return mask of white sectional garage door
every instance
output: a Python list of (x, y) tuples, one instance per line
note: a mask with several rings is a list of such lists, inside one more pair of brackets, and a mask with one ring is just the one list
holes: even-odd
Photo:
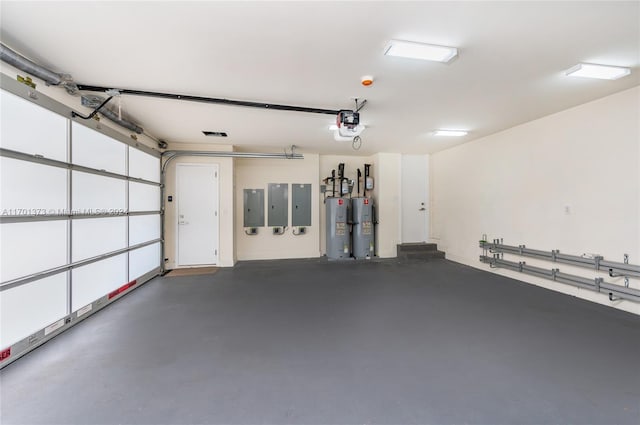
[(94, 120), (71, 119), (71, 110), (40, 95), (31, 95), (39, 99), (28, 99), (26, 85), (24, 90), (1, 90), (0, 148), (0, 233), (0, 350), (18, 343), (27, 345), (46, 335), (47, 331), (71, 322), (102, 299), (106, 302), (126, 289), (157, 274), (160, 269), (161, 216), (160, 211), (160, 158), (157, 152), (141, 146), (112, 130), (103, 128)]

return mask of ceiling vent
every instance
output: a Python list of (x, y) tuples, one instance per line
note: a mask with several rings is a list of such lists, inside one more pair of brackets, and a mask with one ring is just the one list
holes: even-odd
[(206, 131), (201, 132), (206, 136), (213, 137), (226, 137), (228, 136), (226, 132), (222, 132)]

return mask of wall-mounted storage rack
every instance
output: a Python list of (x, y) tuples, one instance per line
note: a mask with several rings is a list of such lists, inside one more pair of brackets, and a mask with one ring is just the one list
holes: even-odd
[(480, 256), (480, 261), (496, 268), (504, 268), (591, 290), (598, 292), (609, 293), (610, 300), (625, 299), (640, 302), (640, 290), (628, 287), (628, 279), (625, 279), (625, 286), (605, 282), (603, 278), (598, 277), (593, 279), (561, 272), (557, 269), (547, 269), (528, 265), (524, 262), (509, 261), (502, 258), (502, 254), (508, 254), (567, 264), (574, 266), (588, 268), (598, 271), (607, 271), (611, 277), (640, 277), (640, 266), (619, 262), (607, 261), (601, 256), (596, 255), (587, 257), (574, 255), (562, 254), (557, 250), (544, 251), (527, 248), (523, 245), (517, 246), (503, 245), (499, 239), (492, 242), (480, 241), (480, 248), (484, 249), (484, 254)]
[(640, 277), (640, 266), (626, 263), (607, 261), (601, 256), (595, 255), (587, 257), (574, 255), (562, 254), (559, 250), (545, 251), (527, 248), (525, 245), (515, 246), (505, 245), (496, 241), (492, 243), (484, 241), (480, 241), (480, 247), (493, 253), (503, 253), (535, 258), (549, 261), (567, 264), (574, 266), (590, 268), (599, 271), (606, 271), (611, 275)]

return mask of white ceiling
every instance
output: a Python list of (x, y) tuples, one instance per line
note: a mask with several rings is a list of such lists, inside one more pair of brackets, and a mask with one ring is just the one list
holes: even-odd
[[(334, 109), (353, 108), (352, 96), (369, 100), (360, 116), (367, 126), (359, 155), (380, 152), (426, 153), (445, 149), (640, 84), (640, 2), (201, 2), (1, 2), (1, 42), (51, 69), (72, 74), (77, 83)], [(295, 144), (304, 152), (354, 154), (349, 143), (335, 142), (327, 127), (335, 121), (333, 116), (194, 103), (126, 96), (122, 108), (152, 135), (171, 142), (236, 144), (241, 150), (276, 149)], [(383, 48), (390, 39), (402, 39), (459, 47), (459, 57), (448, 65), (383, 56)], [(589, 80), (564, 77), (564, 71), (581, 61), (632, 67), (632, 75), (616, 81)], [(461, 139), (435, 137), (428, 133), (437, 128), (468, 129), (471, 134)], [(201, 130), (227, 131), (228, 139), (206, 138)], [(369, 73), (376, 78), (372, 87), (361, 87), (360, 78)]]

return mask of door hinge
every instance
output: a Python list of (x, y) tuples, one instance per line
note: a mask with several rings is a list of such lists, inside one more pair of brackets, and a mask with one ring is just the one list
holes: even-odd
[(218, 176), (218, 172), (216, 172), (218, 171), (214, 172), (214, 177), (217, 178)]
[(214, 252), (214, 253), (217, 257), (218, 254), (218, 252), (217, 248)]
[(218, 214), (217, 209), (214, 213), (214, 214), (217, 218)]

